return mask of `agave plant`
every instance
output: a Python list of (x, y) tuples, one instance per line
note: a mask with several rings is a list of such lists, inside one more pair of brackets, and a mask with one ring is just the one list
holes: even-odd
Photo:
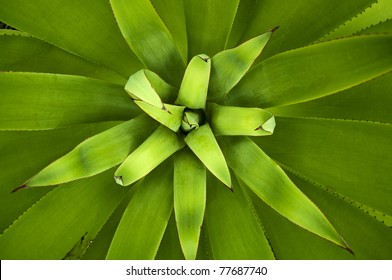
[(5, 259), (352, 259), (387, 259), (392, 257), (392, 186), (391, 182), (392, 96), (392, 2), (388, 0), (361, 0), (351, 1), (329, 0), (300, 1), (268, 0), (89, 0), (78, 1), (48, 0), (0, 0), (0, 20), (15, 30), (0, 30), (0, 149), (1, 215), (0, 258)]

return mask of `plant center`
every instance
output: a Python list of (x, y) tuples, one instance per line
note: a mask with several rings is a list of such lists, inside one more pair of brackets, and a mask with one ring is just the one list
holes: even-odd
[(181, 124), (181, 131), (185, 133), (186, 134), (193, 130), (198, 128), (205, 123), (206, 119), (205, 115), (204, 110), (200, 109), (192, 109), (186, 108), (184, 111)]

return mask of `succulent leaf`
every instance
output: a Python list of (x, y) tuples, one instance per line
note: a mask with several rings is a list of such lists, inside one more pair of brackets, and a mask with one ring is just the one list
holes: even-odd
[(228, 106), (223, 106), (213, 103), (208, 103), (208, 109), (210, 113), (210, 121), (211, 127), (215, 135), (233, 135), (261, 136), (270, 135), (273, 133), (275, 126), (275, 120), (273, 115), (267, 111), (257, 108), (247, 108)]
[(214, 175), (228, 187), (231, 188), (231, 176), (225, 159), (219, 146), (209, 125), (206, 123), (198, 128), (191, 131), (184, 139), (187, 145), (207, 168)]
[[(118, 259), (122, 260), (127, 259), (154, 259), (156, 255), (170, 217), (173, 207), (173, 163), (169, 160), (157, 168), (148, 175), (137, 189), (126, 209), (118, 226), (107, 254), (107, 259)], [(136, 227), (139, 230), (135, 231)]]
[(134, 151), (129, 155), (115, 172), (115, 179), (118, 184), (125, 186), (129, 185), (135, 182), (145, 176), (158, 166), (161, 163), (177, 151), (184, 147), (185, 145), (184, 141), (172, 131), (161, 125), (155, 130), (156, 131)]
[(193, 109), (205, 109), (207, 97), (208, 86), (209, 82), (211, 65), (211, 61), (209, 57), (205, 55), (201, 54), (193, 57), (188, 66), (185, 72), (184, 77), (182, 81), (176, 104), (182, 105), (188, 108)]
[(189, 149), (185, 149), (176, 154), (174, 161), (174, 179), (173, 183), (174, 193), (174, 209), (180, 243), (186, 259), (195, 259), (196, 257), (199, 241), (201, 228), (203, 221), (206, 202), (206, 170), (204, 166), (194, 154)]

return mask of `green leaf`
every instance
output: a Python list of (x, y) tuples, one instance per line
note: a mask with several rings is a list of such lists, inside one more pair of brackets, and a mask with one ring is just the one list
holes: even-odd
[(185, 65), (169, 31), (156, 12), (154, 8), (149, 0), (110, 0), (110, 2), (120, 29), (124, 37), (131, 48), (148, 69), (156, 73), (165, 80), (172, 83), (176, 86), (179, 84), (185, 67)]
[(185, 106), (177, 106), (168, 104), (164, 104), (165, 111), (152, 105), (146, 103), (142, 101), (135, 101), (136, 105), (137, 105), (150, 116), (176, 133), (178, 131), (181, 125), (182, 117)]
[(125, 186), (129, 185), (140, 179), (152, 171), (156, 167), (174, 153), (184, 147), (185, 145), (184, 141), (175, 133), (162, 125), (157, 128), (153, 134), (134, 151), (131, 153), (115, 172), (115, 179), (118, 184)]
[(231, 192), (212, 176), (208, 176), (208, 188), (206, 218), (208, 227), (208, 231), (213, 254), (215, 259), (274, 259), (274, 256), (269, 245), (257, 216), (255, 216), (251, 204), (246, 197), (242, 189), (235, 179), (234, 182), (233, 192)]
[(184, 139), (186, 143), (189, 147), (205, 166), (213, 174), (227, 186), (231, 189), (231, 178), (229, 170), (225, 159), (219, 146), (209, 125), (206, 123), (198, 128), (191, 131)]
[(362, 34), (381, 33), (392, 33), (392, 19), (386, 21), (375, 25), (363, 30), (357, 34)]
[(389, 0), (378, 0), (373, 5), (365, 10), (360, 14), (346, 22), (345, 23), (323, 38), (321, 40), (328, 40), (352, 35), (357, 33), (364, 29), (377, 24), (385, 21), (392, 18), (392, 2)]
[(138, 147), (153, 131), (156, 126), (154, 122), (144, 115), (114, 127), (106, 131), (96, 135), (84, 141), (69, 153), (50, 164), (36, 175), (31, 178), (24, 184), (24, 188), (43, 186), (55, 185), (95, 175), (100, 173), (124, 161), (130, 153)]
[(52, 45), (31, 36), (25, 33), (13, 30), (0, 30), (0, 43), (2, 51), (0, 54), (0, 71), (53, 73), (62, 74), (73, 74), (95, 78), (110, 81), (114, 83), (122, 85), (125, 83), (125, 79), (118, 74), (104, 67), (65, 51)]
[(319, 209), (316, 205), (299, 190), (279, 166), (249, 139), (242, 137), (236, 138), (222, 138), (222, 147), (229, 164), (237, 176), (268, 205), (294, 223), (346, 249), (347, 246), (341, 237)]
[(174, 204), (175, 216), (181, 245), (185, 258), (194, 260), (196, 258), (199, 241), (201, 227), (203, 222), (206, 202), (206, 171), (204, 166), (194, 154), (190, 150), (186, 149), (176, 154), (174, 164), (174, 179), (173, 183), (174, 193)]
[(233, 49), (222, 51), (217, 54), (212, 58), (211, 73), (209, 88), (209, 92), (208, 100), (222, 101), (230, 90), (239, 82), (250, 68), (256, 59), (260, 54), (266, 45), (274, 31), (271, 31), (256, 37)]
[(33, 2), (29, 0), (15, 0), (11, 2), (7, 0), (0, 0), (1, 11), (0, 16), (0, 20), (8, 24), (67, 51), (96, 62), (116, 71), (124, 77), (128, 78), (130, 74), (142, 68), (142, 65), (135, 55), (130, 51), (124, 39), (119, 31), (108, 1), (84, 0), (83, 2), (77, 1), (49, 0), (38, 0)]
[(188, 62), (188, 46), (186, 29), (185, 18), (185, 14), (184, 10), (183, 1), (173, 0), (150, 0), (150, 1), (156, 10), (158, 14), (170, 32), (179, 52), (180, 52), (183, 62), (186, 63)]
[(164, 109), (163, 103), (160, 97), (153, 87), (146, 74), (146, 70), (141, 70), (131, 76), (130, 77), (126, 85), (125, 84), (125, 89), (132, 98), (134, 99), (143, 101), (151, 105), (159, 108)]
[(236, 14), (231, 30), (226, 46), (226, 48), (233, 48), (240, 44), (238, 42), (242, 37), (242, 36), (245, 31), (252, 16), (257, 0), (240, 0), (239, 3)]
[(2, 249), (0, 252), (0, 259), (59, 259), (70, 257), (67, 253), (72, 254), (77, 253), (77, 250), (85, 250), (89, 243), (94, 238), (121, 201), (127, 190), (116, 188), (111, 176), (112, 170), (106, 173), (87, 179), (60, 186), (49, 193), (21, 216), (15, 223), (0, 236), (0, 245)]
[(173, 171), (172, 162), (168, 161), (156, 169), (146, 177), (142, 185), (136, 191), (123, 216), (117, 229), (107, 255), (106, 259), (154, 259), (156, 255), (170, 217), (173, 207), (173, 187), (172, 183), (173, 177)]
[(183, 0), (184, 4), (189, 50), (189, 58), (201, 53), (205, 53), (211, 57), (225, 48), (240, 0), (228, 0), (224, 1), (218, 0)]
[(365, 82), (392, 71), (392, 35), (367, 35), (326, 42), (279, 54), (264, 61), (247, 74), (233, 90), (228, 94), (228, 103), (246, 106), (269, 107), (303, 102), (335, 93)]
[(388, 124), (345, 120), (318, 119), (282, 118), (276, 118), (279, 127), (272, 136), (255, 138), (254, 141), (273, 159), (320, 184), (327, 186), (338, 193), (391, 216), (392, 212), (392, 191), (390, 184), (392, 177), (390, 170), (392, 155), (391, 143), (392, 135), (392, 125)]
[(211, 61), (208, 56), (201, 54), (193, 57), (188, 66), (184, 75), (181, 85), (176, 104), (180, 104), (192, 109), (205, 109), (206, 103), (209, 80), (210, 79)]
[(237, 135), (260, 136), (270, 135), (273, 133), (275, 126), (275, 120), (273, 115), (267, 111), (257, 108), (247, 108), (227, 106), (223, 106), (213, 103), (209, 103), (208, 106), (211, 127), (215, 135)]
[(269, 57), (275, 54), (288, 50), (308, 45), (313, 42), (322, 37), (332, 30), (358, 14), (377, 0), (361, 0), (351, 1), (331, 0), (327, 1), (323, 0), (302, 1), (270, 0), (257, 1), (257, 2), (251, 17), (249, 17), (249, 22), (248, 27), (240, 42), (243, 42), (260, 34), (276, 26), (280, 26), (279, 30), (273, 37), (263, 53), (263, 58)]
[(10, 193), (13, 189), (21, 185), (28, 179), (54, 160), (63, 155), (85, 139), (112, 127), (115, 123), (110, 122), (108, 123), (100, 123), (76, 126), (72, 127), (41, 131), (0, 131), (0, 180), (1, 184), (0, 189), (0, 226), (0, 233), (14, 221), (52, 188), (43, 188), (23, 191), (16, 193)]
[(292, 105), (270, 108), (267, 110), (277, 116), (292, 117), (313, 117), (322, 118), (345, 119), (384, 122), (392, 123), (392, 115), (389, 108), (392, 101), (392, 73), (391, 73), (370, 81), (351, 88), (337, 94), (332, 95), (306, 102)]
[(2, 101), (0, 104), (0, 130), (34, 130), (49, 129), (79, 124), (97, 122), (116, 120), (127, 120), (140, 114), (140, 110), (131, 102), (120, 86), (89, 78), (77, 76), (72, 76), (56, 74), (24, 73), (4, 72), (0, 74), (0, 84)]
[(173, 103), (176, 98), (179, 90), (166, 82), (156, 74), (153, 72), (146, 69), (144, 69), (144, 73), (154, 91), (155, 91), (164, 102), (169, 103)]

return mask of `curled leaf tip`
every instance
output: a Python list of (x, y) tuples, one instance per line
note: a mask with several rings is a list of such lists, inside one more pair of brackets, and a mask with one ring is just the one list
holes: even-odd
[(279, 29), (280, 26), (277, 26), (273, 28), (269, 31), (273, 33), (274, 32), (278, 29)]
[(11, 191), (11, 193), (14, 193), (24, 189), (30, 188), (26, 185), (22, 185), (22, 186), (16, 188)]
[(122, 176), (114, 176), (114, 178), (117, 184), (122, 185), (120, 186), (124, 186), (124, 185), (123, 181)]
[(209, 62), (207, 61), (211, 58), (210, 57), (204, 54), (199, 55), (197, 56), (206, 62)]

